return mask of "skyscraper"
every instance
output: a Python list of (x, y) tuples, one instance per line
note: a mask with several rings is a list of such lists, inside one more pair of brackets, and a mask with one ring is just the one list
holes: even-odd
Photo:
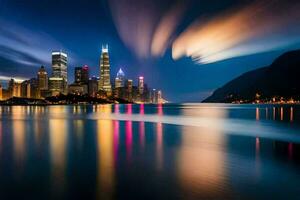
[(41, 67), (38, 72), (37, 77), (39, 90), (48, 90), (48, 75), (44, 67), (45, 66), (41, 66)]
[(75, 82), (76, 83), (78, 84), (81, 83), (82, 77), (82, 67), (75, 67), (75, 74), (74, 72), (75, 78), (74, 76), (75, 80), (74, 78)]
[(8, 88), (10, 95), (10, 97), (21, 97), (21, 83), (17, 82), (13, 79), (11, 79), (8, 84)]
[(67, 54), (66, 54), (62, 52), (52, 52), (52, 76), (49, 80), (50, 82), (54, 82), (50, 84), (50, 90), (53, 92), (62, 93), (66, 94), (67, 92), (67, 85), (68, 81), (67, 74)]
[(128, 101), (132, 101), (133, 97), (133, 80), (129, 79), (126, 81), (126, 85), (125, 85), (127, 92), (126, 90), (127, 95), (127, 99)]
[(75, 83), (78, 84), (88, 84), (89, 78), (89, 67), (86, 65), (82, 66), (84, 67), (76, 67), (75, 70), (75, 74), (74, 72), (75, 78)]
[(97, 96), (98, 88), (98, 81), (99, 81), (97, 77), (93, 76), (89, 81), (88, 86), (88, 92), (89, 96), (95, 97)]
[(117, 76), (115, 79), (115, 88), (121, 88), (122, 86), (122, 82)]
[(105, 48), (103, 45), (102, 50), (102, 52), (100, 60), (100, 77), (99, 86), (99, 90), (105, 91), (109, 97), (111, 95), (112, 91), (111, 83), (110, 78), (110, 63), (109, 58), (108, 47), (106, 44)]
[(1, 83), (0, 86), (0, 100), (3, 100), (3, 89)]
[(139, 95), (143, 95), (144, 91), (144, 77), (140, 76), (138, 82), (138, 87)]
[(160, 89), (157, 93), (157, 102), (159, 103), (163, 103), (162, 92)]
[(124, 87), (125, 75), (122, 69), (120, 68), (117, 74), (117, 78), (118, 78), (121, 84), (120, 88), (121, 87)]
[(26, 98), (31, 98), (31, 93), (30, 88), (31, 90), (30, 81), (31, 80), (26, 80), (22, 82), (21, 85), (21, 97)]

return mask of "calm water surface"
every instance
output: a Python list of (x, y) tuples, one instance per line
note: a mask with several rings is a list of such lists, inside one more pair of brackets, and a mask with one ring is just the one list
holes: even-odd
[(183, 104), (181, 105), (109, 105), (87, 106), (51, 106), (47, 107), (29, 106), (0, 107), (0, 199), (109, 199), (299, 199), (300, 195), (300, 106), (201, 104)]

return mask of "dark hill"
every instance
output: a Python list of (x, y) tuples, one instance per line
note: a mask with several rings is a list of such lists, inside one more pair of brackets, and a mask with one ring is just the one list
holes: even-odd
[(217, 89), (212, 95), (203, 102), (213, 102), (211, 103), (220, 102), (228, 103), (230, 102), (242, 100), (248, 102), (253, 102), (256, 98), (256, 94), (260, 94), (260, 99), (265, 100), (269, 100), (275, 97), (283, 97), (286, 99), (292, 98), (300, 101), (300, 50), (285, 53), (274, 61), (270, 66), (257, 69), (246, 73), (231, 81), (219, 89)]

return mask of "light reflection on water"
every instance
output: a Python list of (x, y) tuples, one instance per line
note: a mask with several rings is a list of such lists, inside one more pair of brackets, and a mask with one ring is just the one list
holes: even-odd
[[(141, 198), (181, 198), (194, 199), (263, 198), (271, 196), (275, 198), (296, 197), (300, 190), (299, 155), (300, 107), (296, 105), (225, 105), (221, 104), (145, 105), (104, 105), (82, 106), (51, 106), (47, 107), (31, 106), (0, 107), (0, 199), (23, 197), (43, 199), (62, 198), (86, 198), (90, 199)], [(273, 191), (272, 195), (267, 191)]]
[[(182, 143), (181, 148), (179, 151), (179, 157), (177, 164), (179, 167), (179, 176), (182, 181), (184, 189), (191, 193), (196, 190), (200, 196), (208, 198), (217, 198), (226, 197), (223, 191), (227, 189), (220, 189), (227, 187), (224, 180), (226, 172), (224, 164), (226, 157), (222, 149), (225, 148), (225, 137), (222, 128), (223, 124), (215, 123), (215, 128), (202, 128), (200, 129), (192, 127), (182, 127)], [(215, 119), (226, 117), (227, 113), (225, 109), (205, 109), (197, 112), (200, 114), (208, 113), (213, 124)], [(189, 115), (190, 110), (184, 110), (182, 115)], [(199, 136), (198, 132), (204, 132), (206, 133)]]
[[(98, 197), (106, 199), (112, 198), (113, 190), (115, 186), (114, 183), (114, 178), (115, 174), (114, 170), (115, 168), (114, 163), (115, 165), (114, 156), (114, 143), (113, 122), (110, 120), (97, 120), (97, 127), (98, 130), (97, 135), (97, 139), (98, 159), (97, 157), (98, 172), (97, 179), (98, 183), (98, 187), (103, 189), (102, 190)], [(105, 113), (111, 113), (111, 106), (104, 105), (101, 106), (99, 111)]]

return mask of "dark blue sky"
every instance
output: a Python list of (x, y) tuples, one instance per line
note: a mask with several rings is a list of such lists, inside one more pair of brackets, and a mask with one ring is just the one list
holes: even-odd
[[(252, 17), (247, 19), (253, 20), (251, 29), (241, 29), (246, 37), (242, 37), (238, 31), (231, 31), (229, 36), (220, 39), (220, 32), (224, 31), (220, 25), (231, 20), (229, 15), (236, 12), (239, 19), (243, 20), (243, 13), (248, 13), (241, 8), (247, 7), (250, 1), (188, 0), (190, 1), (154, 0), (149, 4), (148, 0), (26, 0), (0, 0), (0, 78), (12, 77), (30, 78), (34, 76), (39, 66), (44, 64), (50, 74), (51, 51), (61, 49), (67, 52), (70, 58), (69, 67), (69, 76), (72, 81), (74, 67), (88, 64), (91, 69), (91, 75), (98, 75), (99, 71), (98, 63), (102, 44), (109, 44), (110, 49), (112, 77), (114, 77), (121, 66), (127, 77), (136, 80), (139, 75), (144, 75), (147, 83), (153, 88), (159, 88), (163, 90), (165, 98), (174, 102), (190, 101), (200, 101), (209, 95), (214, 90), (233, 78), (252, 69), (270, 64), (276, 57), (285, 51), (299, 48), (299, 24), (295, 22), (298, 16), (292, 12), (286, 13), (283, 9), (288, 10), (289, 5), (298, 5), (297, 1), (275, 1), (276, 13), (272, 16), (267, 10), (262, 15), (266, 20), (256, 26), (256, 20)], [(219, 35), (212, 39), (217, 43), (208, 43), (204, 53), (212, 51), (210, 47), (218, 46), (213, 55), (231, 55), (206, 64), (200, 63), (184, 55), (175, 60), (172, 57), (172, 44), (184, 33), (190, 30), (191, 24), (196, 24), (197, 28), (211, 31), (213, 36), (215, 29)], [(147, 51), (153, 44), (155, 31), (164, 18), (168, 19), (168, 12), (174, 7), (175, 12), (180, 9), (180, 17), (175, 19), (176, 25), (168, 39), (163, 53), (155, 56)], [(192, 49), (192, 43), (185, 41), (191, 37), (182, 35), (183, 39), (176, 50), (182, 50), (183, 44), (188, 44), (187, 50)], [(207, 39), (207, 34), (200, 32), (194, 35), (196, 40)], [(213, 26), (207, 23), (219, 16), (221, 23)], [(170, 27), (174, 20), (171, 13), (171, 20), (166, 20), (166, 27)], [(273, 21), (280, 21), (274, 30)], [(282, 21), (272, 17), (279, 14)], [(270, 9), (269, 5), (264, 7), (260, 5), (262, 9)], [(230, 41), (230, 46), (222, 47)], [(197, 55), (199, 49), (190, 56)], [(270, 26), (270, 30), (262, 28)], [(141, 55), (143, 49), (146, 53)], [(161, 35), (167, 32), (163, 30)], [(202, 48), (199, 44), (196, 48)], [(245, 34), (246, 31), (252, 34)], [(243, 39), (237, 40), (240, 36)], [(243, 25), (243, 21), (238, 23)]]

